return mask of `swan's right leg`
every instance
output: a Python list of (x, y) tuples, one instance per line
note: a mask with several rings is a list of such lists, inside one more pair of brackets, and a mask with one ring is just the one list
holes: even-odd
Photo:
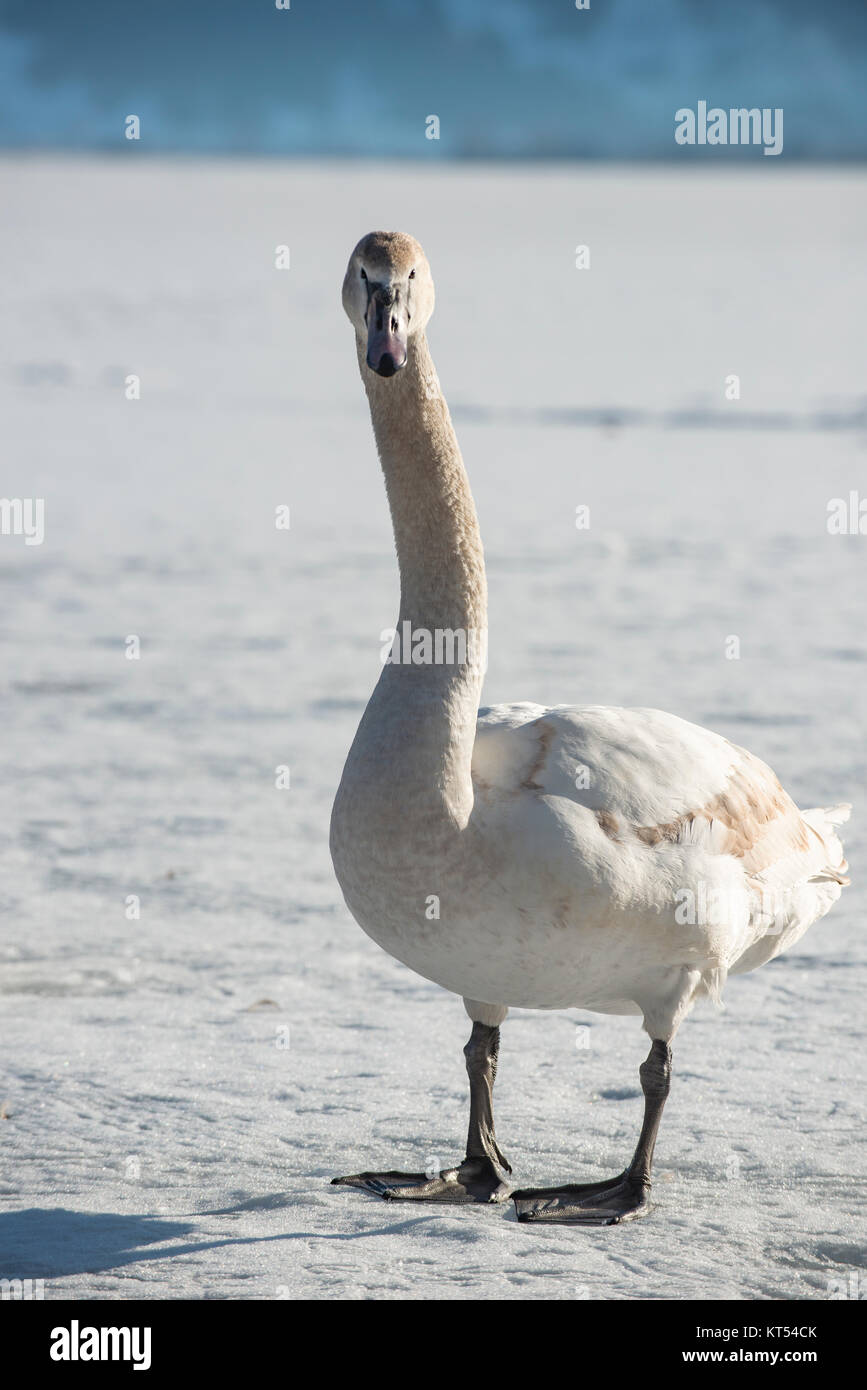
[[(456, 1168), (442, 1170), (437, 1176), (390, 1171), (377, 1173), (368, 1172), (334, 1179), (332, 1183), (359, 1187), (386, 1199), (442, 1203), (501, 1203), (509, 1197), (511, 1189), (504, 1175), (512, 1171), (497, 1144), (494, 1129), (492, 1098), (499, 1044), (499, 1027), (475, 1019), (472, 1034), (464, 1049), (470, 1088), (470, 1118), (465, 1159)], [(485, 1011), (491, 1017), (491, 1008), (465, 1001), (469, 1014)], [(501, 1022), (506, 1013), (504, 1009), (499, 1011)]]

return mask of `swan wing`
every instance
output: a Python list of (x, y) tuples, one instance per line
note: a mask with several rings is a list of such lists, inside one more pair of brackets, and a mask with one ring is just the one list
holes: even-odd
[(594, 706), (584, 707), (509, 704), (480, 710), (473, 759), (473, 776), (477, 796), (490, 805), (522, 794), (566, 799), (592, 812), (602, 834), (626, 853), (640, 846), (660, 857), (671, 847), (692, 845), (714, 856), (728, 856), (740, 864), (751, 901), (752, 930), (743, 963), (732, 961), (731, 969), (748, 969), (795, 940), (838, 898), (847, 867), (835, 827), (849, 814), (846, 806), (801, 812), (770, 768), (755, 756), (721, 736), (663, 711)]

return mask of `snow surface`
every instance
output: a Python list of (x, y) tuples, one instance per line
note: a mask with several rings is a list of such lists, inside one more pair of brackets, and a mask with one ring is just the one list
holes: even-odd
[[(45, 498), (45, 544), (0, 536), (3, 752), (0, 1277), (44, 1278), (46, 1298), (827, 1298), (833, 1280), (864, 1279), (863, 890), (865, 735), (864, 537), (827, 534), (827, 501), (867, 487), (863, 365), (865, 176), (855, 172), (688, 170), (161, 162), (131, 151), (113, 160), (2, 159), (4, 496)], [(466, 1129), (463, 1005), (384, 955), (357, 929), (340, 900), (326, 848), (330, 803), (398, 601), (389, 524), (349, 327), (338, 304), (345, 259), (358, 237), (373, 226), (402, 227), (422, 239), (439, 283), (430, 336), (477, 498), (489, 559), (492, 652), (485, 698), (656, 705), (721, 731), (771, 763), (800, 804), (857, 803), (845, 838), (855, 884), (788, 957), (729, 983), (725, 1013), (699, 1008), (675, 1040), (675, 1078), (657, 1152), (657, 1211), (649, 1221), (611, 1230), (528, 1229), (506, 1209), (414, 1209), (328, 1186), (334, 1173), (457, 1159)], [(648, 1046), (636, 1019), (517, 1011), (504, 1025), (496, 1101), (499, 1139), (522, 1184), (583, 1179), (618, 1171), (632, 1150), (641, 1114), (637, 1070)], [(741, 400), (724, 399), (725, 376), (740, 374)], [(274, 247), (291, 246), (291, 270), (274, 269)], [(275, 529), (275, 506), (291, 506), (291, 531)], [(141, 375), (141, 400), (124, 399), (128, 374)], [(591, 269), (574, 269), (576, 245), (591, 246)], [(573, 525), (579, 503), (591, 505), (590, 531)], [(279, 765), (291, 766), (291, 790), (274, 786)], [(141, 660), (125, 659), (130, 634), (141, 637)], [(741, 660), (725, 659), (728, 636), (740, 637)], [(140, 920), (126, 919), (127, 896), (140, 896)]]

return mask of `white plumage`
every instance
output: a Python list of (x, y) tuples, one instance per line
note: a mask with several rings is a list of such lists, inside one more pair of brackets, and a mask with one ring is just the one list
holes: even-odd
[[(726, 975), (762, 964), (796, 941), (839, 897), (847, 866), (834, 827), (848, 817), (848, 807), (800, 812), (766, 764), (718, 735), (658, 710), (513, 704), (480, 710), (472, 764), (476, 800), (472, 817), (499, 846), (514, 913), (533, 909), (555, 966), (543, 988), (534, 983), (529, 1000), (519, 955), (502, 1001), (533, 1007), (562, 1007), (568, 1003), (605, 1012), (652, 1012), (656, 1036), (671, 1036), (660, 1017), (660, 998), (669, 997), (670, 971), (701, 972), (690, 1000), (703, 992), (717, 995)], [(576, 870), (573, 883), (562, 884), (560, 846), (552, 855), (545, 844), (546, 836), (567, 845)], [(575, 949), (583, 959), (580, 973), (568, 965)], [(603, 1008), (601, 994), (617, 999), (617, 1009)], [(594, 960), (591, 972), (585, 968), (585, 941)]]
[[(466, 1053), (472, 1094), (467, 1158), (432, 1181), (420, 1175), (362, 1174), (342, 1181), (405, 1200), (500, 1201), (510, 1193), (493, 1130), (492, 1091), (500, 1026), (511, 1006), (536, 1009), (569, 1008), (641, 1015), (653, 1046), (640, 1074), (647, 1108), (638, 1147), (625, 1174), (606, 1183), (514, 1194), (522, 1220), (619, 1222), (647, 1212), (651, 1159), (671, 1071), (671, 1040), (697, 997), (719, 998), (728, 975), (756, 968), (795, 942), (838, 899), (847, 868), (836, 830), (849, 808), (799, 810), (767, 765), (719, 735), (658, 710), (511, 704), (479, 709), (482, 676), (478, 664), (454, 659), (386, 664), (347, 759), (332, 818), (332, 856), (347, 904), (365, 933), (413, 970), (462, 996), (475, 1028)], [(486, 633), (486, 579), (477, 519), (463, 464), (423, 331), (434, 302), (429, 270), (419, 244), (399, 234), (374, 233), (355, 248), (344, 284), (344, 304), (356, 330), (358, 352), (392, 513), (401, 577), (400, 628), (420, 635), (419, 651), (437, 652), (436, 633)]]

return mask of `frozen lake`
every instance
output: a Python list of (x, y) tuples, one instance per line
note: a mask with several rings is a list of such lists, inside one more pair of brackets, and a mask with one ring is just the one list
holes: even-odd
[[(3, 753), (0, 1277), (44, 1278), (46, 1298), (827, 1298), (835, 1283), (865, 1290), (864, 998), (865, 536), (828, 534), (828, 501), (867, 491), (865, 176), (780, 169), (517, 168), (155, 161), (132, 149), (112, 160), (2, 159), (4, 496), (45, 498), (45, 543), (0, 535)], [(358, 236), (377, 225), (412, 231), (427, 249), (439, 295), (429, 336), (475, 492), (488, 556), (492, 625), (486, 699), (658, 706), (719, 731), (768, 761), (801, 806), (855, 802), (845, 840), (854, 886), (789, 955), (729, 983), (723, 1014), (701, 1005), (676, 1038), (674, 1081), (657, 1151), (656, 1212), (648, 1222), (604, 1231), (518, 1226), (512, 1209), (414, 1209), (328, 1186), (335, 1173), (458, 1159), (467, 1129), (463, 1005), (379, 952), (350, 919), (333, 878), (327, 844), (329, 809), (355, 726), (379, 671), (380, 634), (397, 616), (397, 581), (387, 508), (339, 285)], [(632, 1151), (641, 1111), (637, 1069), (648, 1048), (637, 1019), (515, 1011), (504, 1026), (496, 1097), (498, 1137), (522, 1185), (582, 1180), (618, 1172)], [(275, 528), (276, 507), (291, 507), (291, 530)], [(575, 529), (576, 506), (590, 506), (590, 530)], [(139, 376), (140, 400), (126, 400), (124, 381)], [(290, 269), (274, 268), (279, 245), (290, 247)]]

